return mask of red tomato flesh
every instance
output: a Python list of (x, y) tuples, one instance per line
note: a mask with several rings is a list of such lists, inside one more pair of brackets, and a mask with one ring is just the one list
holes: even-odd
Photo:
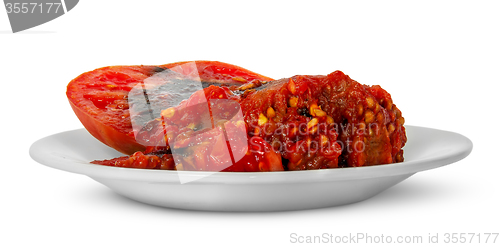
[(272, 79), (231, 64), (213, 61), (194, 61), (197, 71), (192, 71), (192, 66), (186, 66), (193, 62), (181, 62), (156, 66), (111, 66), (98, 69), (82, 74), (70, 82), (67, 87), (67, 96), (73, 110), (86, 129), (96, 138), (105, 144), (125, 154), (131, 154), (137, 151), (144, 151), (146, 147), (136, 141), (130, 116), (128, 97), (130, 90), (148, 78), (167, 69), (174, 69), (179, 73), (188, 76), (195, 74), (206, 86), (212, 84), (231, 84), (238, 85), (255, 81), (268, 81)]

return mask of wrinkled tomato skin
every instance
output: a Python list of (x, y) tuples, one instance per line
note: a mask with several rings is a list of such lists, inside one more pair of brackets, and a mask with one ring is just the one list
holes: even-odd
[[(235, 65), (214, 61), (187, 61), (155, 66), (114, 66), (106, 67), (87, 72), (79, 76), (70, 82), (67, 88), (67, 96), (71, 107), (80, 121), (90, 134), (103, 143), (120, 152), (126, 154), (132, 154), (137, 151), (144, 151), (146, 147), (138, 143), (135, 139), (134, 133), (128, 116), (112, 116), (107, 118), (103, 117), (106, 113), (97, 103), (107, 104), (106, 99), (94, 99), (94, 104), (89, 104), (90, 100), (85, 98), (81, 91), (81, 87), (96, 85), (103, 87), (107, 83), (97, 80), (97, 76), (106, 73), (110, 74), (117, 83), (111, 86), (108, 91), (119, 90), (123, 93), (130, 91), (134, 85), (149, 77), (162, 69), (171, 68), (188, 63), (195, 62), (199, 74), (198, 75), (203, 82), (226, 83), (243, 84), (252, 80), (269, 81), (274, 79), (250, 71)], [(136, 76), (128, 76), (128, 71), (132, 71)], [(125, 102), (121, 108), (129, 107)]]

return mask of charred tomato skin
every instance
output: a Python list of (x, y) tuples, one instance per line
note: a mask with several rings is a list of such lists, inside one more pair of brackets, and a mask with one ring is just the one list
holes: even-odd
[(156, 66), (108, 66), (84, 73), (74, 79), (68, 84), (66, 94), (71, 107), (80, 121), (90, 134), (103, 143), (124, 154), (132, 154), (138, 151), (144, 151), (146, 147), (138, 143), (135, 139), (130, 119), (128, 108), (127, 95), (134, 86), (149, 77), (164, 70), (189, 63), (195, 62), (200, 78), (203, 82), (238, 85), (257, 80), (262, 81), (269, 81), (273, 79), (234, 65), (215, 61), (186, 61)]

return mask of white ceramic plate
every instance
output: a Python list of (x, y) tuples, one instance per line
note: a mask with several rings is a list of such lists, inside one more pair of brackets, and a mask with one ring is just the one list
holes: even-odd
[[(151, 170), (111, 167), (89, 164), (93, 160), (114, 158), (122, 155), (93, 138), (85, 129), (74, 130), (49, 136), (35, 142), (30, 149), (30, 156), (38, 162), (49, 167), (86, 175), (110, 188), (119, 194), (144, 203), (166, 207), (197, 210), (226, 211), (264, 211), (295, 210), (328, 207), (358, 202), (369, 198), (404, 180), (417, 172), (435, 168), (456, 162), (466, 157), (472, 151), (472, 142), (467, 138), (457, 133), (421, 127), (406, 126), (408, 141), (404, 149), (405, 162), (393, 164), (367, 167), (321, 170), (256, 173), (232, 173), (224, 172), (210, 173), (202, 172)], [(179, 176), (192, 178), (192, 182), (180, 183)]]

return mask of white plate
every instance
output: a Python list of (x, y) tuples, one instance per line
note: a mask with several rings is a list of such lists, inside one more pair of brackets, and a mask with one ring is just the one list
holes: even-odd
[[(404, 180), (417, 172), (447, 165), (465, 158), (472, 151), (472, 142), (467, 138), (457, 133), (421, 127), (406, 126), (408, 141), (404, 149), (405, 162), (393, 164), (367, 167), (304, 171), (252, 173), (230, 173), (226, 172), (210, 173), (201, 172), (152, 170), (110, 167), (91, 164), (88, 161), (118, 157), (122, 155), (93, 138), (85, 129), (69, 131), (49, 136), (35, 142), (30, 149), (30, 156), (38, 162), (49, 167), (86, 175), (110, 188), (119, 194), (144, 203), (166, 207), (197, 210), (224, 211), (264, 211), (295, 210), (328, 207), (358, 202), (369, 198)], [(190, 177), (195, 181), (181, 184), (179, 176)]]

